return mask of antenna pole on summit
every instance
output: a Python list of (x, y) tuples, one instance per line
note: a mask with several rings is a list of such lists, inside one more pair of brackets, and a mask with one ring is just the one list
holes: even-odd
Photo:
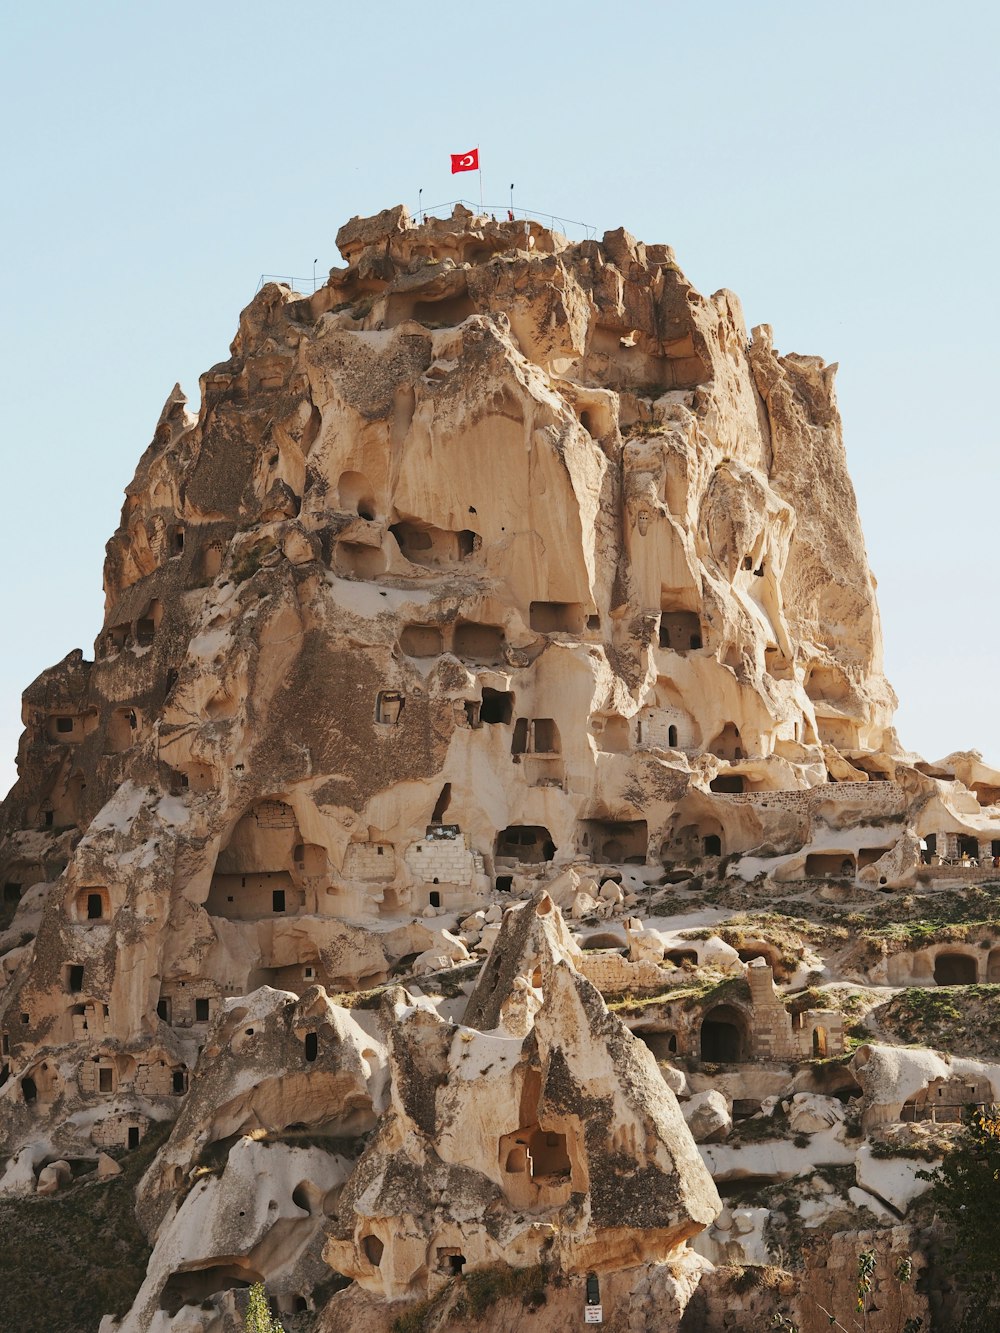
[(511, 183), (509, 188), (510, 192), (509, 214), (509, 218), (512, 222), (514, 219), (514, 212), (513, 199), (514, 183)]
[(484, 208), (483, 197), (484, 199), (483, 190), (483, 179), (481, 165), (478, 171), (480, 191), (480, 213), (482, 213)]
[(423, 223), (422, 200), (422, 195), (423, 191), (422, 187), (418, 191), (418, 218), (420, 223)]

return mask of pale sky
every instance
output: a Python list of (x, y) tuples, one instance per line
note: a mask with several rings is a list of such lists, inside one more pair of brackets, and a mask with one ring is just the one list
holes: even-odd
[(771, 323), (778, 348), (836, 360), (847, 450), (883, 615), (888, 673), (900, 697), (899, 738), (929, 758), (972, 746), (1000, 765), (1000, 720), (992, 703), (1000, 651), (995, 534), (998, 426), (992, 402), (998, 356), (998, 7), (989, 3), (855, 0), (824, 7), (793, 0), (492, 5), (302, 0), (293, 7), (225, 0), (73, 3), (35, 0), (0, 17), (3, 300), (0, 305), (4, 522), (0, 526), (0, 791), (13, 782), (21, 692), (41, 670), (81, 646), (89, 658), (102, 621), (101, 564), (129, 480), (175, 380), (196, 400), (198, 374), (222, 358), (262, 272), (307, 277), (341, 262), (332, 241), (342, 221), (398, 202), (431, 204), (478, 192), (475, 176), (450, 177), (449, 153), (480, 147), (487, 201), (501, 207), (513, 179), (516, 204), (673, 245), (686, 275), (705, 293), (728, 286), (742, 298), (748, 324)]

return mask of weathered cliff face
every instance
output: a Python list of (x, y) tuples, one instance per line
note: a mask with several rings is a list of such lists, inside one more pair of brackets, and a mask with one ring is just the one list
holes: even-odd
[[(90, 663), (77, 650), (26, 690), (18, 782), (2, 811), (5, 932), (0, 937), (1, 1124), (9, 1188), (32, 1189), (41, 1163), (136, 1145), (153, 1122), (179, 1119), (139, 1192), (140, 1218), (158, 1247), (128, 1329), (167, 1328), (210, 1295), (200, 1328), (222, 1329), (227, 1289), (257, 1275), (308, 1305), (328, 1217), (327, 1262), (375, 1296), (399, 1298), (434, 1289), (451, 1262), (553, 1262), (568, 1272), (680, 1261), (682, 1243), (711, 1222), (720, 1205), (670, 1091), (598, 994), (661, 985), (684, 950), (636, 920), (657, 885), (737, 869), (741, 887), (765, 871), (777, 882), (834, 874), (875, 890), (916, 884), (929, 832), (947, 849), (993, 846), (1000, 777), (971, 754), (933, 770), (895, 747), (876, 600), (845, 460), (830, 365), (775, 352), (768, 327), (747, 333), (736, 297), (695, 293), (665, 245), (642, 245), (622, 230), (575, 245), (533, 223), (498, 223), (463, 212), (417, 224), (400, 208), (346, 224), (337, 239), (347, 264), (310, 298), (269, 284), (243, 312), (229, 359), (203, 375), (197, 416), (175, 388), (131, 483), (105, 565), (106, 616)], [(194, 1214), (215, 1217), (261, 1156), (244, 1141), (256, 1134), (354, 1141), (324, 1167), (306, 1160), (310, 1225), (290, 1225), (297, 1142), (280, 1168), (282, 1243), (253, 1208), (245, 1234), (205, 1223), (215, 1240), (191, 1247)], [(767, 975), (748, 978), (765, 1038), (727, 1054), (795, 1059), (838, 1028), (827, 1009), (789, 1019)], [(524, 961), (531, 907), (501, 916), (544, 885), (574, 924), (633, 918), (601, 943), (630, 945), (630, 957), (586, 958), (565, 925), (546, 927), (547, 952)], [(384, 999), (379, 1021), (346, 993), (458, 969), (457, 991)], [(534, 1134), (564, 1139), (552, 1180), (512, 1182), (506, 1167)], [(194, 1199), (200, 1153), (240, 1142), (242, 1155)], [(700, 968), (742, 971), (743, 954), (719, 940), (685, 950)], [(695, 1013), (671, 1019), (672, 1055), (698, 1057)], [(496, 946), (464, 1018), (453, 1005)]]

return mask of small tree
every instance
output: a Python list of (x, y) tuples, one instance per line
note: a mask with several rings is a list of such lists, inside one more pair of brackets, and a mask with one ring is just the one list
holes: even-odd
[(933, 1184), (930, 1193), (940, 1218), (946, 1223), (948, 1235), (938, 1253), (966, 1299), (966, 1310), (961, 1327), (967, 1333), (993, 1333), (1000, 1325), (1000, 1291), (997, 1286), (998, 1255), (1000, 1251), (1000, 1106), (967, 1107), (964, 1128), (939, 1169), (917, 1174)]
[(246, 1318), (244, 1323), (245, 1333), (284, 1333), (284, 1329), (272, 1316), (265, 1286), (259, 1282), (251, 1285)]

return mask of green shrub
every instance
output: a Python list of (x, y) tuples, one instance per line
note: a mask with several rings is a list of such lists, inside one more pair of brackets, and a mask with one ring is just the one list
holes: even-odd
[(255, 1283), (250, 1287), (248, 1307), (244, 1325), (246, 1333), (284, 1333), (283, 1327), (273, 1318), (264, 1283)]

